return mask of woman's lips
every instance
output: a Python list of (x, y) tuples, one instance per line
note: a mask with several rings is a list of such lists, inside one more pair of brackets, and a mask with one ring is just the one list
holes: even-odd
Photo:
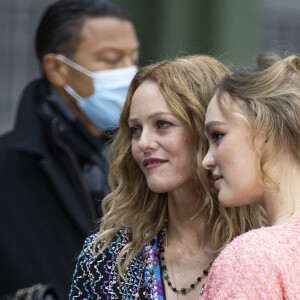
[(143, 160), (143, 164), (147, 170), (149, 170), (157, 167), (162, 165), (164, 163), (168, 161), (163, 159), (157, 158), (148, 158)]
[(219, 190), (220, 186), (220, 183), (223, 178), (223, 176), (215, 174), (212, 175), (214, 182), (214, 184), (215, 188)]

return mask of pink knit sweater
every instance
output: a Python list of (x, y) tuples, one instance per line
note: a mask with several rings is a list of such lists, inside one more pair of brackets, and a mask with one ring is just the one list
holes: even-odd
[(199, 300), (208, 299), (237, 299), (241, 300), (245, 299), (256, 300), (266, 299), (270, 300), (285, 299), (300, 299), (300, 217), (282, 224), (270, 227), (266, 227), (250, 231), (236, 238), (222, 251), (213, 264), (208, 278), (206, 284), (205, 292)]

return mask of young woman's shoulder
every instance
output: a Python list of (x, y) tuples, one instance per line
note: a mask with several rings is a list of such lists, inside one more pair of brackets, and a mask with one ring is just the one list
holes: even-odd
[(290, 249), (293, 253), (295, 248), (300, 251), (299, 247), (300, 239), (300, 219), (296, 219), (279, 225), (268, 227), (264, 227), (252, 230), (237, 237), (229, 244), (225, 248), (218, 257), (220, 260), (224, 258), (244, 261), (245, 258), (253, 262), (258, 261), (265, 263), (269, 261), (280, 257), (280, 255), (286, 255)]
[(214, 262), (207, 281), (204, 298), (209, 299), (245, 299), (269, 299), (273, 297), (282, 298), (282, 291), (293, 293), (297, 289), (298, 294), (300, 292), (300, 218), (280, 225), (269, 227), (264, 227), (250, 231), (234, 239), (231, 243), (227, 245)]

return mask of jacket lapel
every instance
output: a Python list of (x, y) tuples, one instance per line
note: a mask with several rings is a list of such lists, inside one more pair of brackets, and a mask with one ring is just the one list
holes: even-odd
[(88, 236), (91, 232), (91, 228), (93, 227), (93, 222), (86, 205), (84, 205), (86, 200), (79, 197), (74, 188), (67, 179), (62, 173), (64, 171), (49, 157), (41, 159), (40, 163), (41, 167), (44, 171), (60, 199), (62, 204), (70, 215), (74, 221), (78, 228), (84, 236)]

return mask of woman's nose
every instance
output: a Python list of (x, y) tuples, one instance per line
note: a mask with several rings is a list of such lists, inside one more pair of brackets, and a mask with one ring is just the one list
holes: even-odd
[(145, 152), (150, 152), (154, 150), (156, 150), (157, 146), (157, 142), (156, 142), (154, 134), (152, 133), (148, 130), (143, 130), (140, 137), (139, 144), (140, 149)]
[(215, 166), (215, 161), (214, 157), (211, 152), (210, 149), (205, 156), (202, 162), (202, 166), (206, 169), (208, 170), (212, 170)]

